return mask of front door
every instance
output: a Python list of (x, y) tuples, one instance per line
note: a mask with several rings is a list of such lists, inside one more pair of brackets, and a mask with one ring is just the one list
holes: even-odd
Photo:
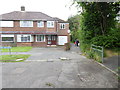
[(48, 35), (47, 38), (47, 44), (50, 45), (56, 45), (57, 40), (57, 36), (55, 35)]

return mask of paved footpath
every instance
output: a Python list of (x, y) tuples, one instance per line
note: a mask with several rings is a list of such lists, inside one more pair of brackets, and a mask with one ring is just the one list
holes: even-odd
[[(32, 53), (31, 57), (28, 58), (25, 62), (9, 63), (3, 63), (2, 66), (2, 87), (5, 88), (116, 88), (118, 87), (118, 83), (117, 76), (115, 75), (111, 72), (97, 64), (97, 63), (90, 60), (85, 57), (80, 55), (80, 53), (73, 50), (69, 51), (65, 51), (61, 48), (34, 48), (28, 53)], [(60, 58), (66, 59), (65, 58), (68, 60), (61, 60)], [(74, 48), (71, 49), (80, 49), (76, 47)]]

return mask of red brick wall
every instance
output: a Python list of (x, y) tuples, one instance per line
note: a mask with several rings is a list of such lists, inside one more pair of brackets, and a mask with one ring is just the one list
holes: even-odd
[(34, 47), (46, 47), (47, 45), (47, 43), (45, 42), (35, 42), (31, 45)]
[(20, 27), (20, 21), (15, 21), (14, 23), (14, 27), (2, 27), (2, 31), (45, 31), (52, 32), (50, 31), (54, 32), (52, 31), (56, 32), (56, 23), (55, 23), (54, 27), (55, 26), (54, 28), (47, 28), (47, 22), (44, 22), (44, 27), (37, 27), (37, 21), (34, 21), (33, 23), (33, 27)]
[(32, 46), (32, 43), (30, 42), (17, 42), (17, 46)]
[[(68, 36), (68, 43), (70, 40), (68, 32), (69, 28), (69, 24), (65, 24), (67, 25), (65, 27), (67, 28), (63, 29), (60, 29), (60, 24), (56, 22), (55, 21), (54, 28), (47, 28), (47, 22), (44, 22), (44, 27), (37, 27), (37, 21), (34, 21), (33, 23), (33, 27), (20, 27), (20, 21), (15, 21), (14, 23), (14, 27), (2, 27), (2, 31), (42, 31), (53, 32), (57, 32), (59, 36), (60, 35)], [(17, 42), (17, 46), (32, 46), (36, 47), (34, 46), (39, 47), (39, 46), (42, 47), (42, 46), (45, 47), (47, 46), (47, 42)], [(8, 43), (3, 43), (3, 45), (11, 45)], [(16, 38), (16, 35), (15, 36)]]
[(60, 24), (58, 24), (58, 35), (68, 35), (69, 25), (70, 24), (65, 24), (65, 29), (60, 29)]
[(16, 47), (18, 45), (16, 43), (12, 42), (1, 42), (1, 45), (4, 46), (9, 46)]

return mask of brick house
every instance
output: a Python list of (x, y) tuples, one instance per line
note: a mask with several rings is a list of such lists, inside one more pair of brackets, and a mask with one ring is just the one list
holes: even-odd
[(2, 46), (26, 46), (43, 47), (55, 45), (64, 45), (64, 43), (66, 43), (70, 42), (69, 29), (69, 23), (65, 22), (65, 21), (58, 18), (51, 17), (41, 12), (29, 12), (25, 11), (25, 7), (22, 6), (21, 9), (21, 11), (15, 11), (8, 13), (0, 15), (0, 17), (3, 17), (0, 20), (0, 29), (1, 27), (0, 36), (0, 41), (2, 42)]

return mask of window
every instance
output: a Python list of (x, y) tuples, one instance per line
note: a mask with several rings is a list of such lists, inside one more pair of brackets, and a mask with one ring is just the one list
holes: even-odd
[(65, 29), (65, 24), (63, 23), (60, 24), (60, 29)]
[(20, 27), (33, 27), (33, 21), (20, 21)]
[(32, 36), (30, 35), (17, 35), (17, 42), (32, 42)]
[(42, 21), (38, 21), (37, 24), (38, 27), (44, 27), (44, 22)]
[(0, 21), (0, 27), (13, 27), (13, 21)]
[(54, 27), (54, 21), (47, 21), (47, 27)]
[(21, 35), (21, 42), (30, 42), (30, 35)]
[(44, 42), (45, 40), (45, 36), (43, 35), (37, 35), (37, 39), (36, 37), (37, 40), (36, 41), (40, 42)]
[(14, 42), (14, 35), (1, 35), (3, 43), (4, 42)]

